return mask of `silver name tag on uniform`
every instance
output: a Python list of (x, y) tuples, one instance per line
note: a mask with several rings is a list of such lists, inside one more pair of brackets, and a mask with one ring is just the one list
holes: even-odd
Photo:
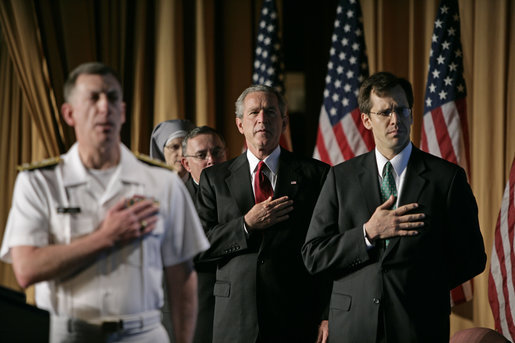
[(57, 213), (64, 214), (77, 214), (81, 212), (81, 208), (79, 207), (58, 207), (57, 209)]

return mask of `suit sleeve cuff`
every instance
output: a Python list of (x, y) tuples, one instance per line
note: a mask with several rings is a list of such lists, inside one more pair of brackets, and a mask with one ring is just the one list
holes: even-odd
[(249, 239), (249, 234), (250, 236), (248, 229), (246, 227), (245, 221), (243, 221), (243, 228), (247, 239), (248, 237)]
[(365, 228), (365, 224), (363, 224), (363, 231), (364, 239), (366, 244), (367, 250), (368, 250), (374, 247), (374, 246), (367, 237)]

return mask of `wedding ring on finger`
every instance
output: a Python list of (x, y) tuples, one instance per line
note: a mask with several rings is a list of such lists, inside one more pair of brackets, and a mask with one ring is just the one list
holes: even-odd
[(141, 227), (140, 225), (140, 231), (143, 232), (147, 226), (148, 225), (146, 221), (144, 220), (143, 219), (140, 223)]

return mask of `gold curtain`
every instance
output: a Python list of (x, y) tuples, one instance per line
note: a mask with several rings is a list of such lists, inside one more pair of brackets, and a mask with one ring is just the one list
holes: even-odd
[[(52, 156), (58, 155), (63, 144), (62, 138), (62, 127), (57, 113), (55, 99), (49, 83), (48, 73), (45, 58), (41, 51), (40, 39), (32, 1), (6, 1), (0, 2), (0, 25), (2, 36), (0, 40), (0, 66), (1, 70), (0, 87), (1, 134), (0, 158), (3, 162), (0, 177), (2, 186), (0, 192), (3, 196), (0, 200), (0, 221), (2, 234), (6, 222), (11, 202), (11, 196), (16, 175), (16, 165)], [(19, 290), (10, 266), (0, 263), (0, 282), (5, 285)], [(28, 300), (33, 302), (33, 292), (31, 287), (28, 293)]]
[(184, 118), (185, 107), (184, 102), (184, 65), (183, 54), (181, 48), (183, 44), (182, 19), (182, 2), (178, 0), (158, 0), (156, 14), (156, 61), (155, 70), (154, 113), (154, 126), (167, 119)]
[(154, 48), (153, 40), (148, 38), (153, 36), (154, 32), (152, 23), (153, 9), (145, 2), (139, 0), (136, 4), (136, 17), (134, 23), (135, 30), (133, 55), (134, 53), (134, 87), (132, 93), (125, 92), (126, 96), (132, 98), (132, 115), (127, 118), (129, 122), (130, 128), (131, 145), (134, 150), (148, 154), (150, 135), (154, 126), (151, 109), (153, 105), (151, 96), (154, 88), (150, 86), (153, 81), (153, 73), (149, 72), (149, 68), (153, 65), (152, 55), (146, 52)]
[(16, 1), (7, 0), (0, 2), (0, 21), (3, 34), (10, 57), (11, 62), (17, 75), (24, 99), (24, 103), (29, 114), (38, 129), (42, 142), (42, 154), (49, 156), (58, 155), (60, 151), (62, 133), (62, 128), (60, 124), (56, 103), (49, 85), (49, 80), (45, 57), (42, 53), (39, 33), (35, 16), (34, 3), (28, 0)]
[(196, 0), (196, 46), (195, 63), (196, 87), (195, 91), (196, 105), (195, 117), (197, 126), (206, 125), (213, 127), (216, 126), (215, 118), (212, 114), (215, 107), (214, 86), (214, 53), (215, 49), (214, 28), (214, 2), (207, 0)]
[[(152, 127), (162, 120), (185, 117), (186, 113), (200, 125), (206, 124), (215, 127), (223, 133), (228, 144), (230, 157), (240, 154), (243, 141), (234, 124), (234, 102), (241, 91), (251, 83), (255, 27), (259, 16), (260, 0), (226, 0), (222, 2), (195, 0), (193, 14), (187, 11), (192, 7), (184, 0), (120, 1), (51, 1), (8, 0), (0, 2), (0, 19), (2, 34), (0, 38), (0, 128), (2, 143), (0, 147), (2, 192), (4, 196), (0, 202), (0, 234), (5, 226), (17, 164), (53, 155), (66, 150), (74, 139), (70, 129), (63, 127), (56, 105), (62, 103), (62, 87), (66, 74), (79, 63), (91, 60), (100, 60), (120, 71), (128, 107), (127, 119), (122, 138), (132, 149), (146, 153)], [(508, 0), (459, 0), (463, 50), (471, 150), (471, 184), (479, 206), (480, 223), (489, 258), (502, 195), (515, 152), (515, 66), (515, 2)], [(438, 0), (361, 0), (370, 71), (387, 70), (407, 78), (413, 83), (415, 95), (414, 121), (412, 139), (418, 146), (431, 39)], [(473, 302), (455, 307), (451, 319), (452, 332), (471, 326), (494, 327), (488, 300), (488, 269), (475, 279), (475, 293)], [(17, 287), (9, 269), (0, 264), (0, 284)], [(286, 0), (278, 0), (278, 7), (288, 17)], [(195, 20), (193, 34), (186, 29), (190, 20)], [(319, 104), (316, 113), (306, 113), (307, 117), (319, 117)], [(304, 6), (332, 6), (325, 2), (314, 4)], [(292, 136), (306, 136), (306, 132), (292, 132)], [(192, 37), (196, 41), (190, 46), (186, 37)], [(193, 83), (189, 78), (188, 70), (193, 70)], [(306, 84), (307, 97), (313, 85)], [(317, 71), (324, 79), (326, 70)], [(188, 97), (194, 97), (194, 102), (187, 102)], [(317, 130), (309, 125), (305, 130)]]
[[(133, 31), (127, 28), (132, 27), (132, 23), (126, 23), (132, 8), (127, 1), (115, 0), (107, 2), (87, 1), (81, 0), (72, 2), (63, 0), (42, 0), (34, 1), (35, 9), (33, 16), (37, 17), (38, 23), (37, 29), (41, 38), (41, 44), (40, 48), (44, 53), (47, 62), (50, 78), (50, 87), (53, 91), (57, 104), (63, 104), (63, 86), (68, 73), (74, 68), (81, 63), (92, 61), (101, 61), (117, 70), (126, 90), (131, 90), (132, 78), (127, 78), (123, 71), (130, 68), (132, 54), (127, 53), (128, 49), (128, 42), (132, 42), (132, 37), (128, 37)], [(64, 129), (61, 135), (64, 142), (61, 153), (67, 150), (74, 142), (74, 131), (65, 124), (58, 109), (54, 115), (61, 120)]]
[[(15, 166), (23, 159), (28, 160), (31, 155), (30, 150), (31, 144), (20, 145), (11, 143), (17, 141), (19, 137), (31, 137), (31, 127), (28, 115), (23, 115), (27, 112), (22, 99), (22, 91), (7, 52), (7, 47), (4, 40), (0, 36), (0, 76), (0, 89), (3, 90), (0, 94), (0, 139), (0, 158), (3, 162), (4, 167), (0, 175), (0, 194), (5, 195), (0, 198), (0, 223), (3, 224), (6, 222), (11, 202), (11, 196), (14, 186), (14, 182), (17, 174)], [(20, 289), (16, 282), (11, 268), (6, 264), (0, 262), (0, 283), (16, 289)], [(21, 113), (21, 117), (13, 115), (9, 115), (9, 113)], [(3, 233), (3, 226), (0, 230)]]
[[(216, 128), (223, 134), (227, 144), (228, 152), (228, 157), (236, 156), (241, 153), (243, 142), (242, 136), (237, 130), (235, 124), (234, 103), (241, 92), (251, 84), (252, 78), (254, 37), (253, 36), (253, 26), (257, 24), (258, 16), (253, 8), (254, 0), (225, 0), (217, 3), (215, 10), (216, 53), (215, 60), (215, 81), (213, 93), (216, 99), (215, 110), (208, 115), (215, 116)], [(211, 0), (204, 0), (206, 4)]]

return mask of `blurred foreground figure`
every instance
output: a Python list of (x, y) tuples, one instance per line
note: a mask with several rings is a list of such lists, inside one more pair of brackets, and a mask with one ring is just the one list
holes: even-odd
[(125, 120), (125, 105), (119, 80), (111, 69), (99, 63), (86, 63), (72, 71), (65, 85), (65, 102), (61, 109), (65, 122), (74, 128), (77, 141), (66, 154), (45, 163), (33, 165), (18, 175), (0, 256), (5, 262), (12, 262), (18, 283), (25, 288), (35, 283), (36, 305), (52, 312), (51, 325), (51, 342), (169, 342), (168, 336), (161, 323), (161, 314), (159, 310), (163, 303), (162, 279), (165, 274), (170, 286), (169, 296), (177, 342), (190, 342), (195, 324), (197, 276), (192, 267), (192, 258), (209, 246), (201, 228), (195, 209), (183, 184), (177, 175), (164, 168), (147, 165), (137, 159), (120, 141), (120, 129)]

